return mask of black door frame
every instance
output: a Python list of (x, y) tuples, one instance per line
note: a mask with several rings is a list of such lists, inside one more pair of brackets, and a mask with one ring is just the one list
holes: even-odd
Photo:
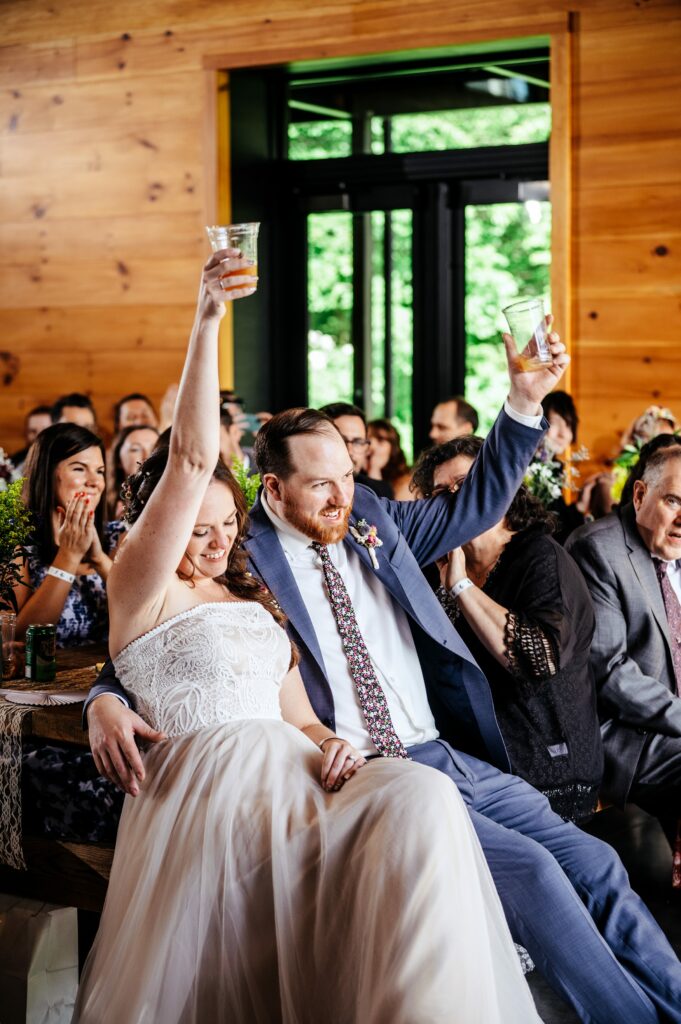
[[(431, 409), (442, 399), (465, 390), (465, 343), (464, 210), (468, 204), (519, 201), (518, 187), (524, 182), (548, 180), (548, 142), (517, 146), (492, 147), (439, 153), (366, 155), (318, 161), (278, 161), (268, 166), (264, 194), (276, 198), (276, 216), (271, 220), (268, 259), (273, 275), (269, 307), (271, 368), (270, 401), (274, 409), (307, 404), (307, 214), (324, 210), (342, 210), (354, 213), (410, 208), (413, 212), (413, 330), (414, 354), (412, 396), (415, 452), (426, 446)], [(366, 218), (357, 218), (355, 260), (362, 279), (355, 282), (352, 323), (355, 355), (354, 401), (363, 406), (367, 383), (368, 347), (367, 280), (371, 270), (366, 265), (364, 242)]]

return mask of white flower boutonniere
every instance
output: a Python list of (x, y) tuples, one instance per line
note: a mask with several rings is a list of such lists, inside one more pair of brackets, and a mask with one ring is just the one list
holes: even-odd
[(378, 561), (375, 549), (380, 547), (384, 544), (378, 536), (376, 526), (368, 524), (365, 519), (361, 519), (357, 523), (356, 527), (350, 526), (350, 532), (358, 543), (367, 549), (374, 569), (378, 569)]

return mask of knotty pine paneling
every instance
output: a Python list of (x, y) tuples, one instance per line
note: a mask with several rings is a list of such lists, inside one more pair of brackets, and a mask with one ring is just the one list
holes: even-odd
[(33, 404), (76, 386), (93, 392), (104, 423), (118, 391), (140, 388), (157, 398), (178, 373), (191, 318), (200, 263), (207, 251), (202, 228), (216, 203), (214, 135), (205, 69), (251, 66), (297, 59), (334, 57), (564, 31), (571, 24), (571, 185), (568, 205), (560, 196), (561, 217), (572, 224), (571, 317), (572, 387), (582, 416), (582, 440), (605, 458), (627, 424), (650, 400), (668, 402), (681, 415), (681, 376), (677, 352), (681, 335), (681, 106), (677, 102), (680, 86), (681, 4), (676, 0), (404, 0), (206, 0), (198, 4), (176, 0), (121, 0), (115, 5), (102, 0), (5, 0), (0, 9), (0, 344), (18, 358), (19, 369), (10, 385), (0, 386), (0, 444), (18, 444), (19, 417)]

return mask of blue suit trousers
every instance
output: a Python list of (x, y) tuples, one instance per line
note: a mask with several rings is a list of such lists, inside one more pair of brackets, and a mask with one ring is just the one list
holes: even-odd
[(453, 780), (464, 799), (496, 885), (513, 937), (525, 947), (549, 982), (572, 1005), (582, 1021), (596, 1024), (681, 1024), (681, 964), (648, 909), (630, 887), (626, 872), (614, 849), (554, 814), (547, 799), (523, 780), (456, 750), (441, 739), (409, 748), (412, 759), (444, 772)]

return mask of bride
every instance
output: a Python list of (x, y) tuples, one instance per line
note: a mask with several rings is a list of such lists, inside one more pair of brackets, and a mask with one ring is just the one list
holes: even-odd
[(83, 974), (74, 1020), (83, 1024), (327, 1023), (332, 1024), (531, 1024), (538, 1021), (493, 884), (459, 793), (443, 774), (410, 761), (382, 758), (368, 761), (318, 721), (310, 705), (276, 603), (246, 567), (240, 544), (248, 523), (245, 502), (229, 471), (219, 462), (218, 327), (227, 300), (252, 294), (255, 284), (237, 250), (222, 250), (206, 262), (169, 445), (153, 453), (130, 483), (128, 505), (131, 527), (109, 576), (110, 646), (118, 677), (135, 699), (140, 715), (165, 738), (144, 753), (145, 776), (137, 794), (126, 797), (102, 922)]

